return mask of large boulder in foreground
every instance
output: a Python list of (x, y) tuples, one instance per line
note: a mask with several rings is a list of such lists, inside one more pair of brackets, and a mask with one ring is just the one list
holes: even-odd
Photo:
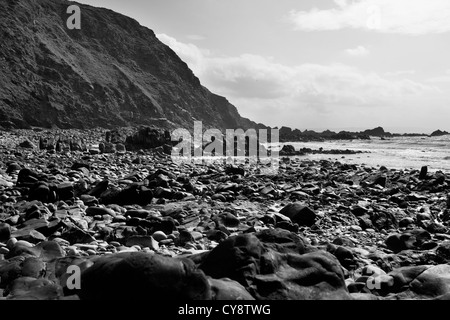
[(78, 293), (80, 299), (93, 300), (211, 300), (211, 289), (208, 280), (202, 271), (195, 268), (195, 264), (191, 260), (184, 258), (172, 258), (156, 254), (137, 252), (126, 252), (104, 256), (95, 261), (94, 265), (83, 272), (81, 276), (81, 288)]
[[(246, 234), (231, 237), (221, 243), (208, 254), (200, 264), (200, 268), (209, 276), (215, 278), (229, 278), (238, 282), (254, 297), (258, 300), (333, 300), (351, 299), (344, 280), (343, 269), (339, 262), (333, 255), (319, 250), (302, 254), (298, 252), (307, 252), (309, 248), (300, 239), (296, 239), (286, 234), (275, 231), (271, 232), (259, 233), (258, 236)], [(284, 247), (274, 247), (273, 239), (280, 239), (290, 245)]]
[(297, 254), (278, 254), (273, 252), (266, 256), (268, 261), (273, 265), (273, 272), (262, 274), (255, 276), (252, 287), (253, 290), (248, 290), (259, 300), (352, 300), (345, 283), (343, 272), (338, 260), (332, 255), (323, 251), (317, 251), (301, 255)]
[(205, 260), (201, 263), (200, 268), (208, 275), (214, 278), (229, 278), (238, 282), (247, 287), (251, 278), (259, 273), (260, 269), (261, 257), (264, 252), (263, 244), (254, 235), (248, 234), (243, 234), (231, 237), (221, 243), (209, 253)]

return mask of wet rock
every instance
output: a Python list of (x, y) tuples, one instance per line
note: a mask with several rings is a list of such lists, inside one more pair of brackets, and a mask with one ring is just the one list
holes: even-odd
[(0, 223), (0, 242), (4, 242), (8, 241), (11, 236), (11, 228), (9, 224), (5, 223)]
[(418, 294), (427, 296), (432, 297), (437, 297), (441, 295), (448, 294), (450, 291), (450, 265), (439, 265), (437, 266), (433, 266), (429, 268), (422, 273), (411, 282), (410, 285), (412, 291)]
[(214, 279), (208, 276), (208, 281), (210, 285), (212, 293), (212, 300), (240, 300), (238, 301), (247, 300), (255, 300), (253, 297), (242, 285), (235, 281), (227, 278), (219, 279)]
[(85, 211), (87, 216), (92, 216), (101, 215), (99, 216), (108, 215), (114, 217), (116, 216), (115, 212), (112, 210), (108, 208), (92, 206), (90, 206)]
[(95, 261), (94, 265), (83, 272), (81, 278), (81, 289), (78, 294), (82, 300), (103, 299), (138, 300), (176, 300), (180, 299), (189, 300), (207, 300), (211, 298), (211, 288), (205, 275), (200, 271), (196, 269), (194, 263), (188, 259), (176, 259), (155, 254), (137, 253), (120, 253), (101, 257)]
[(295, 233), (285, 230), (281, 229), (268, 229), (255, 233), (255, 236), (262, 242), (264, 247), (282, 253), (295, 253), (302, 254), (308, 251), (310, 246), (307, 240), (301, 237)]
[(264, 249), (262, 244), (255, 235), (243, 234), (241, 235), (233, 236), (221, 242), (218, 246), (213, 249), (200, 266), (200, 269), (213, 278), (219, 279), (222, 278), (229, 278), (238, 282), (246, 287), (248, 279), (259, 273), (261, 256), (265, 250)]
[(290, 218), (293, 222), (298, 224), (300, 226), (312, 226), (316, 219), (316, 214), (313, 210), (301, 203), (297, 202), (289, 204), (282, 209), (281, 209), (280, 213)]
[(131, 185), (125, 189), (120, 191), (116, 193), (112, 193), (107, 195), (103, 194), (100, 199), (103, 204), (111, 204), (126, 205), (137, 204), (143, 206), (147, 205), (152, 202), (153, 196), (153, 192), (149, 189), (144, 186), (135, 185)]
[(403, 291), (409, 288), (410, 283), (415, 279), (422, 273), (430, 267), (422, 264), (421, 266), (411, 266), (401, 267), (394, 270), (388, 273), (389, 275), (393, 277), (394, 281), (392, 292), (398, 292)]
[(421, 169), (419, 177), (420, 180), (423, 180), (427, 178), (428, 171), (428, 167), (427, 166), (423, 166)]
[(226, 227), (230, 227), (233, 228), (238, 226), (240, 222), (240, 220), (234, 215), (228, 212), (224, 213), (219, 216), (220, 220)]
[(63, 200), (63, 201), (71, 199), (74, 197), (74, 188), (73, 183), (69, 182), (64, 182), (66, 183), (62, 183), (57, 186), (56, 193), (59, 200)]
[(11, 282), (19, 277), (20, 277), (22, 270), (22, 264), (25, 259), (25, 257), (20, 257), (17, 259), (12, 259), (0, 261), (0, 288), (5, 289)]
[(158, 240), (157, 242), (152, 236), (132, 236), (128, 238), (127, 237), (126, 243), (125, 243), (127, 247), (131, 247), (135, 245), (137, 245), (143, 248), (147, 247), (155, 251), (159, 250)]
[(19, 147), (27, 149), (35, 149), (36, 147), (36, 146), (33, 142), (28, 139), (26, 139), (20, 143), (19, 146)]
[(272, 264), (276, 267), (273, 273), (255, 275), (252, 287), (256, 298), (262, 300), (350, 300), (352, 299), (345, 285), (344, 277), (341, 266), (334, 256), (324, 251), (318, 251), (302, 255), (294, 254), (287, 254), (275, 255), (275, 260)]
[(93, 196), (97, 198), (100, 197), (101, 194), (107, 190), (109, 183), (109, 181), (108, 180), (104, 180), (99, 182), (86, 194)]
[(44, 276), (46, 271), (46, 264), (40, 259), (36, 257), (28, 257), (23, 261), (22, 266), (21, 275), (27, 277), (39, 278)]
[(45, 279), (36, 279), (32, 277), (21, 277), (13, 281), (8, 291), (7, 300), (58, 300), (63, 296), (63, 292), (61, 287), (53, 282), (49, 280)]

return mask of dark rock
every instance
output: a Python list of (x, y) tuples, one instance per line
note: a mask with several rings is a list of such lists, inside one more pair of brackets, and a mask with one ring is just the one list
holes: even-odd
[(71, 199), (74, 197), (74, 187), (72, 183), (70, 182), (66, 182), (58, 185), (57, 188), (56, 192), (58, 199), (63, 201)]
[(63, 248), (55, 241), (43, 241), (32, 247), (29, 251), (31, 252), (42, 261), (45, 262), (50, 262), (55, 260), (56, 259), (61, 258), (65, 256), (65, 252)]
[(8, 165), (6, 172), (8, 174), (13, 173), (15, 171), (19, 171), (23, 168), (18, 164), (16, 163), (12, 163)]
[(36, 145), (28, 139), (26, 139), (18, 145), (20, 146), (18, 147), (29, 149), (35, 149), (36, 147)]
[(201, 271), (196, 269), (194, 263), (188, 259), (176, 259), (155, 254), (137, 253), (120, 253), (101, 257), (95, 261), (93, 266), (83, 272), (81, 278), (81, 289), (78, 294), (82, 300), (155, 300), (207, 300), (211, 298), (211, 289), (207, 279)]
[(245, 170), (244, 168), (231, 165), (231, 166), (226, 167), (225, 172), (226, 174), (230, 174), (232, 175), (237, 174), (235, 175), (240, 175), (244, 176), (245, 174)]
[(294, 147), (291, 145), (284, 145), (282, 149), (279, 151), (279, 155), (284, 156), (289, 156), (296, 155), (296, 151)]
[(143, 206), (150, 204), (153, 198), (153, 192), (145, 186), (136, 185), (132, 185), (121, 191), (101, 195), (100, 199), (103, 204), (109, 204), (128, 205), (137, 204)]
[(435, 131), (429, 136), (433, 137), (440, 136), (449, 135), (450, 133), (446, 132), (447, 131), (442, 131), (438, 129), (438, 130)]
[(294, 253), (303, 254), (308, 251), (309, 247), (307, 240), (301, 237), (295, 233), (285, 230), (281, 229), (268, 229), (255, 233), (255, 235), (263, 244), (265, 248), (268, 248), (281, 253)]
[(351, 298), (345, 284), (342, 268), (336, 258), (328, 252), (318, 251), (301, 255), (295, 254), (271, 254), (276, 257), (272, 263), (275, 267), (274, 272), (256, 275), (253, 281), (252, 288), (254, 291), (253, 295), (260, 300), (350, 300)]
[(46, 264), (40, 259), (36, 257), (27, 257), (22, 264), (22, 266), (21, 275), (27, 277), (40, 278), (44, 276), (46, 271)]
[(261, 255), (265, 251), (262, 244), (255, 235), (245, 234), (231, 237), (221, 242), (218, 246), (213, 249), (200, 266), (200, 269), (210, 276), (217, 279), (224, 278), (229, 278), (237, 281), (245, 287), (249, 286), (247, 280), (259, 272)]
[(98, 197), (96, 198), (100, 197), (101, 194), (107, 190), (109, 183), (109, 181), (108, 180), (104, 180), (102, 181), (97, 183), (94, 188), (91, 189), (87, 194), (91, 196)]
[(232, 227), (230, 228), (238, 227), (240, 223), (240, 220), (234, 215), (228, 212), (224, 213), (219, 216), (221, 222), (227, 227)]
[(282, 209), (281, 209), (280, 213), (290, 218), (294, 223), (298, 223), (299, 226), (309, 226), (309, 227), (313, 225), (316, 219), (316, 215), (314, 211), (300, 202), (299, 202), (289, 204)]
[(127, 150), (152, 149), (162, 146), (166, 144), (172, 144), (171, 139), (169, 131), (164, 131), (154, 128), (148, 127), (140, 128), (136, 133), (132, 135), (127, 137), (125, 142), (125, 146)]
[(242, 285), (235, 281), (227, 278), (219, 279), (214, 279), (208, 276), (208, 280), (211, 288), (212, 294), (212, 300), (240, 300), (238, 301), (247, 300), (256, 300), (252, 296)]
[(332, 253), (336, 257), (341, 264), (341, 265), (347, 269), (352, 269), (356, 267), (356, 263), (355, 258), (351, 250), (347, 248), (340, 246)]
[(450, 271), (450, 265), (439, 265), (430, 267), (419, 275), (410, 283), (410, 287), (412, 291), (420, 295), (424, 296), (433, 297), (437, 297), (446, 294), (450, 293), (450, 279), (449, 275)]
[(85, 211), (87, 216), (94, 216), (98, 215), (102, 216), (105, 215), (109, 215), (113, 217), (116, 215), (114, 211), (108, 208), (92, 206), (90, 206)]
[(45, 279), (36, 279), (32, 277), (26, 277), (24, 276), (19, 278), (15, 279), (8, 290), (8, 294), (7, 299), (10, 300), (58, 300), (63, 297), (62, 287), (49, 280)]
[(95, 238), (87, 232), (74, 225), (70, 225), (67, 229), (62, 232), (61, 237), (62, 238), (66, 240), (71, 244), (80, 243), (90, 243), (96, 240), (95, 239)]
[(7, 223), (0, 223), (0, 242), (6, 242), (11, 236), (11, 228), (9, 224)]
[(396, 228), (398, 225), (396, 218), (392, 212), (388, 211), (378, 210), (373, 213), (371, 217), (371, 220), (374, 227), (379, 230), (388, 230), (394, 228)]
[(420, 180), (423, 180), (427, 178), (428, 171), (428, 167), (427, 166), (423, 166), (421, 169), (419, 177)]

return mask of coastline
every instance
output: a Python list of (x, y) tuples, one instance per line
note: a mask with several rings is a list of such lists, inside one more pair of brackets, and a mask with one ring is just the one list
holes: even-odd
[[(121, 252), (124, 258), (137, 253), (168, 258), (156, 268), (167, 268), (176, 256), (187, 258), (193, 270), (199, 270), (206, 287), (229, 298), (235, 298), (220, 279), (231, 278), (231, 287), (248, 299), (434, 299), (447, 293), (442, 286), (447, 280), (437, 270), (448, 267), (450, 235), (450, 200), (446, 197), (450, 189), (450, 175), (425, 169), (401, 170), (342, 163), (338, 161), (281, 158), (278, 175), (263, 175), (252, 166), (232, 167), (221, 165), (174, 165), (168, 156), (159, 151), (147, 150), (92, 154), (88, 152), (51, 152), (35, 149), (14, 149), (2, 144), (0, 148), (1, 160), (0, 180), (2, 235), (0, 269), (2, 276), (13, 265), (20, 269), (19, 257), (35, 257), (33, 263), (44, 269), (54, 267), (55, 261), (71, 261), (79, 265), (89, 265), (101, 255), (108, 266), (108, 256)], [(36, 274), (36, 278), (44, 279), (58, 291), (52, 296), (37, 287), (30, 286), (28, 291), (3, 290), (8, 299), (20, 299), (36, 293), (41, 298), (64, 299), (62, 292), (93, 298), (96, 294), (111, 295), (96, 285), (95, 277), (79, 291), (66, 291), (64, 278), (50, 278)], [(321, 271), (313, 265), (318, 262), (325, 268), (330, 268), (332, 276), (322, 284), (308, 282), (306, 274), (311, 271), (321, 277)], [(19, 272), (16, 277), (2, 278), (2, 288), (8, 288), (21, 277)], [(435, 290), (423, 292), (413, 281), (424, 281)], [(412, 269), (418, 271), (405, 284), (400, 278)], [(270, 273), (260, 262), (263, 256), (273, 265)], [(270, 276), (282, 289), (274, 289), (264, 279)], [(222, 255), (238, 263), (227, 267), (221, 259)], [(57, 247), (48, 252), (42, 248), (42, 242)], [(43, 268), (42, 251), (50, 257)], [(243, 271), (248, 263), (257, 267), (251, 271)], [(430, 277), (424, 279), (419, 277), (426, 269)], [(248, 256), (238, 256), (241, 250), (252, 253)], [(131, 293), (129, 297), (117, 296), (120, 300), (138, 296)], [(95, 275), (106, 270), (90, 269)], [(172, 289), (184, 296), (178, 285)], [(277, 268), (286, 268), (287, 273), (279, 273)], [(378, 285), (371, 288), (369, 279)], [(25, 137), (16, 136), (16, 143)], [(212, 296), (201, 296), (206, 300)]]

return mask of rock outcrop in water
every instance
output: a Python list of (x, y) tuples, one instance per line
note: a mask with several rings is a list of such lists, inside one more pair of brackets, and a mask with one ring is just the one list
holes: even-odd
[(437, 130), (435, 131), (429, 136), (433, 137), (440, 136), (449, 135), (450, 133), (446, 131)]
[[(257, 128), (261, 126), (239, 115), (238, 110), (223, 97), (214, 94), (204, 87), (184, 62), (167, 46), (158, 40), (153, 31), (140, 25), (135, 20), (109, 10), (62, 0), (0, 0), (0, 38), (2, 42), (0, 49), (0, 126), (22, 128), (31, 126), (69, 128), (112, 127), (134, 125), (153, 125), (166, 128), (183, 127), (190, 128), (195, 120), (203, 121), (205, 127), (224, 128)], [(76, 4), (81, 8), (81, 29), (68, 30), (66, 23), (68, 18), (67, 7)]]

